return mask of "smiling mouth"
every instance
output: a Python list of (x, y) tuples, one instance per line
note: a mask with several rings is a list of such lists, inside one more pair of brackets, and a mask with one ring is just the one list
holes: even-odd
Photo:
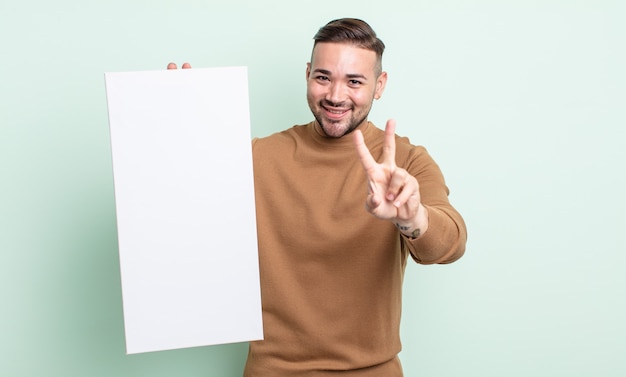
[(350, 110), (349, 108), (335, 108), (324, 106), (322, 106), (326, 112), (329, 118), (338, 119), (340, 118)]

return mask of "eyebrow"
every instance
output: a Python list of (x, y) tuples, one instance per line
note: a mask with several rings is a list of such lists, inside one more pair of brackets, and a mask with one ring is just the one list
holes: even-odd
[[(356, 79), (367, 80), (367, 77), (361, 74), (346, 74), (347, 78), (352, 79)], [(318, 69), (320, 68), (316, 69), (312, 72), (319, 73), (320, 73), (324, 75), (331, 76), (332, 74), (332, 72), (328, 70), (324, 69)]]

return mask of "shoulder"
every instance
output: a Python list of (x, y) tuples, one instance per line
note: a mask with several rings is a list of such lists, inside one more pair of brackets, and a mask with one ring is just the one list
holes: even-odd
[(425, 146), (417, 144), (413, 144), (408, 137), (400, 136), (396, 135), (396, 161), (398, 165), (408, 170), (414, 169), (420, 165), (422, 169), (426, 166), (437, 165), (431, 156)]
[[(364, 132), (365, 141), (368, 146), (377, 147), (382, 148), (384, 141), (385, 135), (385, 131), (374, 124), (370, 122), (367, 129)], [(410, 138), (396, 134), (395, 137), (396, 148), (396, 152), (405, 153), (409, 153), (409, 151), (425, 151), (424, 147), (420, 145), (412, 144)]]
[(253, 147), (258, 148), (267, 147), (265, 146), (280, 144), (294, 140), (298, 136), (298, 132), (297, 128), (303, 126), (296, 125), (282, 131), (274, 133), (270, 135), (262, 137), (257, 137), (252, 140)]
[(279, 132), (263, 137), (252, 138), (252, 145), (253, 153), (256, 157), (257, 154), (265, 154), (270, 153), (274, 155), (283, 150), (293, 148), (303, 137), (306, 130), (306, 125), (294, 125), (294, 126)]
[[(421, 145), (413, 144), (408, 137), (396, 134), (395, 138), (396, 152), (396, 163), (401, 167), (406, 168), (408, 164), (417, 159), (418, 160), (425, 158), (428, 160), (430, 157), (425, 147)], [(368, 127), (364, 132), (366, 145), (367, 144), (373, 156), (382, 156), (385, 136), (385, 132), (372, 123), (370, 123)]]
[(425, 147), (421, 145), (412, 144), (408, 137), (400, 136), (396, 136), (396, 154), (409, 157), (414, 157), (425, 154), (427, 155), (428, 153)]

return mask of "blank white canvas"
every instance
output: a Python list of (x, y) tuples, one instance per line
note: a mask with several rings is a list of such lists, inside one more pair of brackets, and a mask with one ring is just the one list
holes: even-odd
[(247, 69), (243, 67), (106, 73), (105, 78), (111, 137), (124, 317), (127, 354), (263, 339), (249, 114)]

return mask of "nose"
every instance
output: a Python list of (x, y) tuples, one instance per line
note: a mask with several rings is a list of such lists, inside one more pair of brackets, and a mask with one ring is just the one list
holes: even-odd
[(344, 95), (345, 97), (345, 92), (342, 84), (337, 82), (332, 82), (328, 89), (328, 91), (326, 94), (326, 100), (336, 105), (341, 104), (345, 100)]

